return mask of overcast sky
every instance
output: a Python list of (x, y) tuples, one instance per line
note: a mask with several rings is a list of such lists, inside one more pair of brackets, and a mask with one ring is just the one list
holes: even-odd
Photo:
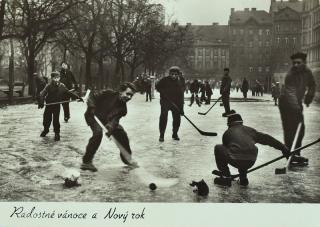
[(195, 25), (208, 25), (214, 22), (218, 22), (220, 24), (228, 24), (228, 20), (230, 13), (230, 9), (234, 8), (237, 10), (242, 10), (245, 8), (257, 8), (257, 10), (262, 10), (269, 11), (269, 8), (271, 0), (151, 0), (154, 2), (164, 4), (166, 12), (166, 17), (167, 23), (169, 17), (171, 21), (175, 19), (181, 24), (185, 24), (189, 22)]

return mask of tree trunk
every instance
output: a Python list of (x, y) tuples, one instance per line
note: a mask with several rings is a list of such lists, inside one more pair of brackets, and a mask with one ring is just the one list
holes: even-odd
[(130, 76), (129, 80), (132, 81), (136, 80), (135, 79), (135, 74), (134, 76), (136, 68), (133, 64), (130, 68)]
[(117, 58), (116, 63), (115, 70), (112, 80), (111, 79), (112, 88), (115, 88), (119, 86), (120, 82), (120, 62)]
[(35, 92), (34, 91), (33, 75), (36, 71), (35, 60), (35, 55), (33, 51), (29, 49), (29, 55), (27, 61), (27, 67), (28, 83), (29, 87), (28, 92), (29, 95), (34, 96)]
[(92, 57), (91, 53), (87, 53), (86, 56), (86, 60), (85, 77), (85, 89), (87, 90), (88, 88), (92, 88), (92, 84), (91, 71), (91, 67)]
[(14, 51), (13, 44), (12, 40), (10, 40), (10, 44), (11, 54), (9, 61), (9, 85), (8, 83), (9, 87), (9, 103), (12, 104), (13, 102), (13, 97), (14, 81)]
[(99, 85), (99, 89), (103, 89), (104, 87), (104, 82), (105, 84), (104, 78), (104, 74), (103, 61), (103, 57), (104, 56), (100, 55), (98, 61), (98, 69)]

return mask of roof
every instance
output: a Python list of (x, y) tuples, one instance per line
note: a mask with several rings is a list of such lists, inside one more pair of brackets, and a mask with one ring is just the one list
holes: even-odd
[(246, 9), (248, 10), (240, 11), (232, 11), (229, 20), (229, 24), (232, 25), (243, 24), (250, 20), (254, 20), (259, 24), (272, 24), (272, 19), (271, 15), (267, 12), (263, 10), (252, 10)]
[(195, 41), (198, 40), (198, 45), (206, 45), (219, 44), (228, 43), (229, 41), (229, 30), (228, 25), (220, 25), (214, 24), (216, 25), (190, 25), (189, 28), (191, 31), (193, 35)]
[(282, 1), (272, 1), (270, 7), (270, 13), (275, 13), (282, 9), (286, 8), (286, 7), (290, 8), (299, 13), (303, 11), (303, 2), (298, 0), (294, 0), (284, 1), (280, 0)]

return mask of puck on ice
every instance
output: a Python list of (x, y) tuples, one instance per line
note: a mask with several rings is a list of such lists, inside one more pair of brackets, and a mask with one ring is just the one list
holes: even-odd
[(157, 186), (155, 185), (157, 184), (151, 183), (149, 185), (150, 190), (153, 190), (151, 191), (156, 190)]

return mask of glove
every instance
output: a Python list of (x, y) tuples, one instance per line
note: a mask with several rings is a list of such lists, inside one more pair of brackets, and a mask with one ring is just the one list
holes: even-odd
[(112, 135), (115, 128), (115, 126), (111, 123), (107, 123), (105, 126), (108, 131), (108, 132), (104, 134), (108, 137), (110, 137)]
[(80, 102), (84, 102), (84, 101), (80, 96), (80, 99), (79, 97), (77, 101)]
[(286, 147), (288, 146), (283, 145), (284, 147), (282, 149), (282, 154), (288, 159), (290, 156), (290, 150)]
[(309, 95), (306, 95), (304, 99), (304, 102), (308, 108), (309, 104), (310, 105), (313, 99), (313, 96)]
[(184, 110), (182, 110), (184, 109), (180, 110), (180, 115), (183, 116), (184, 116)]
[(42, 109), (44, 107), (44, 103), (39, 103), (38, 105), (38, 109)]

